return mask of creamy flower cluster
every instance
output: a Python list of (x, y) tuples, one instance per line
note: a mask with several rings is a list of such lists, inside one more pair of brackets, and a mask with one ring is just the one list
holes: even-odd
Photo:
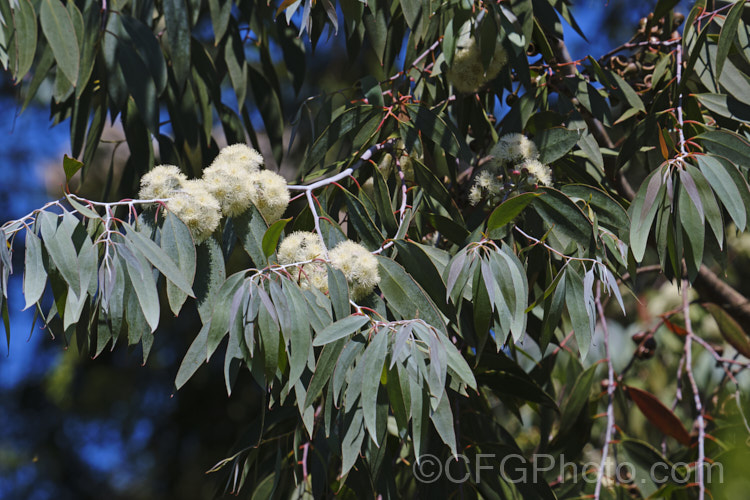
[(285, 237), (279, 247), (277, 254), (279, 263), (283, 265), (306, 262), (297, 266), (297, 275), (290, 271), (298, 281), (302, 289), (316, 288), (324, 293), (328, 291), (328, 277), (324, 259), (325, 257), (320, 238), (315, 232), (297, 231)]
[(261, 169), (263, 158), (257, 151), (244, 144), (235, 144), (222, 149), (210, 166), (204, 170), (203, 177), (197, 180), (188, 180), (175, 165), (159, 165), (142, 177), (139, 196), (143, 199), (167, 199), (167, 208), (176, 215), (190, 228), (196, 243), (202, 242), (216, 230), (223, 216), (233, 217), (244, 213), (253, 203), (269, 224), (279, 219), (287, 208), (290, 198), (286, 180), (278, 174)]
[(469, 200), (472, 205), (478, 205), (482, 200), (486, 200), (493, 205), (500, 203), (505, 190), (520, 187), (528, 188), (541, 184), (547, 186), (552, 184), (551, 169), (538, 160), (539, 154), (534, 143), (522, 134), (516, 133), (503, 135), (492, 148), (489, 154), (491, 158), (483, 169), (475, 176), (474, 183), (469, 192)]
[(457, 91), (464, 93), (474, 93), (482, 86), (496, 77), (508, 61), (508, 56), (502, 45), (497, 44), (491, 61), (486, 71), (482, 62), (480, 49), (475, 37), (469, 37), (464, 45), (458, 49), (453, 58), (453, 62), (447, 73), (447, 77)]
[[(324, 293), (328, 291), (328, 278), (323, 247), (319, 236), (313, 232), (297, 231), (287, 236), (280, 245), (277, 254), (280, 264), (285, 265), (300, 263), (297, 267), (298, 271), (297, 278), (302, 289), (316, 288)], [(340, 243), (329, 252), (329, 260), (331, 267), (341, 270), (348, 282), (353, 300), (361, 300), (370, 294), (380, 281), (377, 260), (368, 250), (361, 245), (349, 240)]]

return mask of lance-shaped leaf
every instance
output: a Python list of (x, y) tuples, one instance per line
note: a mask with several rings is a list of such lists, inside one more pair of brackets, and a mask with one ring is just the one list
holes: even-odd
[(190, 346), (181, 364), (176, 377), (175, 386), (178, 390), (188, 381), (197, 370), (206, 360), (206, 350), (208, 333), (210, 326), (208, 323), (203, 325), (200, 331)]
[[(47, 273), (43, 263), (42, 250), (42, 243), (38, 236), (33, 232), (28, 230), (26, 234), (26, 244), (23, 288), (26, 304), (25, 309), (27, 309), (41, 299), (47, 280)], [(5, 241), (0, 241), (0, 245), (5, 245)]]
[(387, 352), (388, 328), (383, 328), (373, 335), (372, 339), (359, 362), (364, 363), (361, 396), (361, 403), (363, 410), (364, 421), (369, 433), (375, 444), (379, 446), (377, 428), (377, 401), (382, 372)]
[(370, 321), (370, 317), (363, 315), (350, 315), (331, 324), (318, 334), (313, 341), (313, 346), (318, 346), (325, 345), (352, 334), (357, 331), (363, 326)]
[(76, 249), (72, 240), (72, 236), (78, 221), (74, 216), (64, 217), (61, 224), (57, 226), (57, 215), (47, 212), (41, 212), (38, 218), (40, 222), (40, 233), (46, 249), (55, 266), (74, 294), (80, 295), (82, 290), (77, 264), (78, 260)]
[(287, 223), (293, 219), (290, 218), (279, 220), (272, 224), (266, 231), (262, 240), (262, 248), (266, 257), (270, 257), (275, 253), (278, 242)]
[[(195, 277), (196, 265), (196, 252), (190, 231), (180, 219), (171, 212), (166, 213), (162, 227), (160, 243), (162, 251), (176, 264), (186, 281), (192, 285)], [(177, 315), (188, 296), (186, 292), (177, 287), (174, 283), (168, 280), (166, 286), (168, 299), (172, 312)]]
[(379, 267), (381, 281), (379, 286), (385, 297), (388, 307), (399, 314), (403, 319), (421, 319), (445, 333), (446, 329), (440, 312), (424, 291), (410, 275), (398, 264), (392, 260), (378, 255)]
[(357, 408), (349, 411), (344, 419), (345, 423), (345, 429), (341, 443), (342, 459), (342, 469), (341, 476), (347, 474), (356, 461), (359, 456), (361, 447), (366, 434), (364, 426), (364, 420), (362, 408)]
[[(703, 216), (694, 204), (692, 196), (688, 196), (686, 183), (682, 183), (680, 187), (678, 203), (678, 211), (680, 224), (684, 233), (684, 238), (688, 241), (684, 244), (684, 256), (688, 269), (688, 273), (690, 280), (694, 280), (697, 274), (703, 259), (703, 252), (705, 240), (705, 222)], [(694, 184), (691, 187), (693, 188), (695, 197), (699, 199), (699, 195)], [(688, 173), (683, 176), (689, 178)]]
[(595, 374), (598, 364), (594, 364), (586, 370), (579, 374), (572, 386), (572, 391), (562, 408), (562, 413), (559, 433), (562, 434), (571, 430), (576, 419), (588, 402), (592, 390)]
[(697, 168), (690, 164), (685, 164), (686, 169), (692, 179), (699, 194), (706, 220), (711, 228), (715, 236), (720, 248), (723, 247), (724, 229), (722, 212), (716, 200), (714, 193), (705, 177)]
[(12, 20), (6, 19), (6, 23), (11, 22), (15, 25), (15, 32), (12, 36), (10, 30), (7, 31), (5, 37), (13, 36), (13, 44), (9, 46), (10, 68), (13, 73), (16, 82), (21, 82), (23, 78), (28, 72), (32, 65), (37, 45), (37, 16), (33, 6), (30, 0), (19, 0), (13, 10)]
[(577, 205), (567, 196), (554, 188), (540, 188), (539, 192), (543, 195), (534, 199), (532, 205), (539, 215), (552, 229), (553, 234), (559, 239), (561, 244), (566, 248), (571, 241), (583, 246), (587, 246), (592, 238), (592, 224)]
[(78, 77), (79, 69), (79, 46), (72, 20), (67, 10), (60, 0), (41, 0), (40, 19), (43, 32), (52, 50), (59, 69), (75, 87)]
[(628, 386), (626, 390), (629, 397), (636, 405), (651, 423), (662, 433), (675, 438), (679, 442), (684, 445), (689, 446), (691, 442), (690, 436), (677, 416), (651, 393), (643, 390)]
[(740, 173), (732, 164), (728, 164), (717, 157), (706, 155), (697, 156), (699, 168), (726, 209), (740, 231), (744, 231), (747, 221), (747, 207), (750, 202), (750, 193), (746, 182)]
[(631, 227), (630, 232), (630, 246), (636, 261), (640, 262), (643, 258), (645, 251), (652, 224), (665, 193), (665, 186), (662, 180), (661, 169), (657, 169), (650, 174), (642, 183), (630, 208)]
[(196, 247), (197, 254), (196, 259), (196, 276), (194, 284), (194, 290), (199, 314), (203, 323), (207, 323), (212, 314), (215, 303), (215, 296), (218, 291), (226, 279), (226, 269), (221, 247), (212, 236)]
[(463, 356), (449, 338), (438, 334), (437, 337), (444, 347), (448, 366), (461, 381), (475, 390), (477, 390), (477, 383), (473, 373), (469, 365)]
[(489, 232), (503, 227), (517, 217), (536, 197), (541, 196), (541, 193), (524, 193), (506, 200), (494, 209), (487, 222), (487, 231)]
[(191, 39), (189, 14), (189, 10), (185, 0), (165, 0), (163, 4), (164, 14), (170, 57), (173, 70), (179, 90), (183, 87), (187, 78), (190, 73), (190, 61)]
[[(628, 230), (630, 226), (630, 221), (626, 210), (615, 200), (603, 190), (590, 186), (582, 184), (569, 184), (562, 187), (561, 191), (578, 203), (582, 202), (591, 207), (596, 216), (597, 222), (601, 225), (606, 227), (619, 234)], [(583, 213), (588, 213), (585, 209)]]
[(268, 228), (267, 224), (260, 213), (254, 205), (251, 205), (248, 210), (239, 216), (232, 219), (234, 230), (238, 239), (247, 253), (253, 261), (256, 267), (261, 268), (266, 266), (268, 262), (263, 246), (263, 238)]
[(320, 354), (307, 390), (304, 405), (306, 407), (310, 406), (321, 393), (327, 382), (328, 383), (335, 369), (340, 356), (347, 342), (343, 337), (339, 340), (326, 344)]
[(178, 266), (157, 244), (124, 222), (123, 226), (126, 230), (125, 236), (141, 254), (171, 282), (190, 297), (195, 297), (191, 285), (186, 278)]
[(207, 342), (207, 359), (209, 359), (225, 336), (229, 331), (231, 322), (234, 318), (231, 314), (231, 308), (226, 306), (231, 305), (238, 290), (243, 284), (247, 271), (241, 271), (229, 277), (221, 286), (216, 295), (215, 301), (219, 306), (213, 308), (211, 316), (210, 325)]
[(289, 336), (289, 346), (291, 350), (290, 357), (290, 363), (289, 380), (297, 380), (302, 374), (307, 364), (308, 359), (311, 353), (311, 349), (310, 316), (309, 307), (301, 290), (297, 285), (291, 282), (285, 280), (284, 285), (284, 293), (287, 298), (290, 307), (293, 312), (291, 315), (291, 325)]
[(451, 124), (433, 111), (422, 105), (407, 105), (407, 110), (414, 126), (419, 132), (423, 138), (428, 139), (440, 147), (447, 153), (454, 157), (463, 159), (468, 161), (471, 157), (470, 151), (465, 143), (454, 130)]
[(566, 287), (565, 300), (581, 355), (582, 359), (586, 357), (594, 331), (595, 316), (590, 305), (590, 300), (587, 302), (587, 296), (591, 296), (591, 289), (586, 290), (584, 286), (584, 281), (578, 273), (569, 267), (566, 271)]
[(744, 330), (737, 321), (733, 318), (721, 307), (715, 304), (709, 303), (705, 303), (701, 306), (708, 311), (713, 317), (719, 327), (721, 335), (740, 353), (747, 358), (750, 358), (750, 339)]
[(543, 163), (550, 163), (562, 157), (566, 154), (575, 146), (579, 139), (580, 135), (578, 131), (568, 129), (560, 127), (543, 130), (533, 139), (539, 150), (539, 160)]
[(736, 133), (726, 130), (709, 130), (695, 137), (694, 139), (700, 139), (706, 151), (725, 158), (735, 164), (741, 167), (745, 167), (750, 166), (750, 142)]
[(337, 320), (343, 319), (349, 315), (351, 310), (349, 300), (349, 294), (348, 283), (345, 276), (341, 271), (326, 264), (328, 279), (328, 285), (330, 301)]
[(720, 32), (717, 46), (715, 63), (716, 67), (715, 73), (716, 81), (719, 81), (722, 71), (737, 33), (737, 29), (745, 6), (744, 0), (735, 2), (724, 21), (723, 25)]
[(556, 408), (556, 403), (528, 374), (524, 373), (520, 370), (514, 373), (501, 370), (497, 371), (491, 370), (477, 376), (479, 384), (487, 386), (494, 392), (499, 395), (507, 395), (519, 398), (523, 400), (538, 403), (551, 408)]
[[(136, 295), (138, 303), (145, 319), (149, 326), (152, 333), (156, 330), (159, 322), (160, 310), (159, 299), (155, 281), (150, 267), (143, 257), (137, 256), (139, 266), (126, 260), (126, 265), (127, 273)], [(131, 330), (138, 330), (130, 325)], [(132, 307), (128, 305), (129, 310)]]
[(453, 413), (450, 404), (450, 400), (447, 394), (443, 394), (437, 407), (430, 416), (434, 426), (443, 441), (450, 449), (453, 456), (457, 457), (456, 439), (454, 425)]
[(363, 245), (370, 250), (374, 250), (380, 247), (385, 239), (376, 226), (370, 215), (370, 213), (365, 207), (362, 202), (346, 189), (342, 189), (344, 195), (350, 222), (360, 237)]
[(528, 284), (525, 270), (522, 264), (511, 250), (504, 244), (500, 251), (492, 254), (493, 267), (496, 271), (495, 280), (500, 287), (505, 302), (510, 313), (510, 329), (515, 341), (519, 340), (525, 331), (526, 321), (526, 315), (525, 311), (528, 304)]

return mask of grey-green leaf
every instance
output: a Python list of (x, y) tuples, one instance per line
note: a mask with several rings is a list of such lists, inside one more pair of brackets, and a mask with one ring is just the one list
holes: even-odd
[(48, 41), (56, 60), (59, 69), (75, 87), (77, 82), (79, 70), (79, 46), (72, 21), (68, 12), (60, 0), (41, 0), (40, 20), (43, 32)]
[(147, 322), (153, 333), (156, 329), (159, 323), (160, 309), (159, 298), (151, 268), (143, 258), (139, 256), (140, 269), (138, 269), (128, 261), (126, 266), (128, 275), (135, 291), (140, 307)]
[(384, 328), (377, 332), (374, 336), (359, 362), (364, 364), (364, 377), (362, 381), (361, 400), (363, 411), (365, 425), (369, 433), (375, 444), (379, 446), (377, 433), (376, 418), (378, 390), (380, 385), (381, 375), (386, 355), (388, 333), (388, 329)]
[(124, 224), (127, 230), (126, 236), (147, 260), (157, 268), (166, 278), (191, 297), (195, 297), (191, 286), (178, 266), (158, 245), (139, 232), (134, 230), (126, 224)]
[(190, 55), (191, 43), (190, 22), (188, 16), (189, 10), (185, 0), (164, 0), (163, 4), (164, 8), (164, 13), (168, 43), (173, 71), (179, 88), (182, 88), (190, 72)]
[[(163, 251), (177, 266), (187, 282), (192, 284), (195, 278), (196, 264), (196, 252), (190, 231), (180, 219), (169, 211), (165, 216), (161, 231), (161, 237), (160, 244)], [(172, 312), (177, 315), (189, 294), (180, 289), (169, 280), (166, 285), (168, 299)]]
[(377, 256), (378, 260), (381, 279), (379, 286), (385, 297), (389, 308), (396, 312), (404, 319), (412, 319), (419, 318), (443, 332), (446, 332), (445, 324), (438, 309), (424, 291), (410, 275), (398, 264), (392, 260), (381, 256)]
[(362, 315), (350, 315), (331, 324), (316, 336), (313, 342), (313, 346), (321, 346), (350, 335), (358, 330), (370, 320), (368, 316)]
[[(26, 245), (23, 288), (26, 303), (25, 308), (26, 310), (41, 299), (47, 280), (47, 273), (43, 265), (41, 241), (37, 235), (31, 231), (27, 231), (26, 236)], [(3, 240), (0, 244), (6, 244)]]
[(205, 324), (190, 346), (181, 364), (176, 377), (175, 385), (178, 390), (188, 381), (206, 359), (206, 352), (207, 340), (209, 328), (209, 324)]

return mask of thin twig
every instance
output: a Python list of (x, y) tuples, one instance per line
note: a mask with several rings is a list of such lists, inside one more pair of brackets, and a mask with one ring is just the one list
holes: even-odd
[(606, 53), (597, 60), (600, 62), (605, 60), (609, 57), (620, 51), (644, 46), (669, 46), (681, 43), (682, 39), (681, 37), (679, 38), (662, 41), (652, 41), (632, 42), (628, 42), (617, 47), (613, 49)]
[[(684, 122), (682, 105), (683, 97), (681, 89), (678, 96), (677, 116), (678, 122), (678, 130), (681, 155), (686, 155), (684, 131)], [(681, 88), (682, 74), (682, 45), (681, 43), (677, 45), (676, 54), (676, 84), (678, 88)]]
[(610, 444), (615, 424), (614, 415), (614, 397), (615, 383), (614, 370), (611, 357), (609, 337), (607, 322), (601, 302), (601, 283), (598, 281), (595, 302), (597, 310), (600, 320), (600, 324), (603, 332), (607, 365), (608, 369), (608, 384), (607, 391), (608, 395), (607, 416), (607, 425), (601, 459), (597, 476), (597, 480), (594, 495), (595, 500), (600, 499), (601, 488)]
[(694, 403), (697, 412), (698, 440), (698, 459), (696, 465), (696, 475), (699, 491), (699, 500), (705, 500), (704, 468), (705, 456), (705, 424), (703, 414), (703, 407), (695, 378), (693, 373), (692, 360), (692, 341), (694, 337), (689, 311), (690, 302), (688, 297), (689, 283), (687, 279), (682, 279), (682, 299), (686, 333), (686, 338), (684, 350), (685, 356), (685, 368), (693, 395)]

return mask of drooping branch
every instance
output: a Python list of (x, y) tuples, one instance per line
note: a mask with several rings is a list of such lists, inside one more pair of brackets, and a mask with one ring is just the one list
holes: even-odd
[[(741, 325), (746, 332), (750, 332), (750, 301), (720, 278), (705, 265), (701, 265), (698, 275), (692, 285), (703, 301), (715, 302), (725, 308), (727, 312)], [(581, 113), (586, 121), (590, 131), (601, 147), (612, 149), (615, 145), (601, 122), (583, 108), (579, 106)], [(569, 76), (574, 75), (576, 71), (571, 57), (564, 41), (553, 39), (551, 43), (557, 62), (561, 64), (562, 71)], [(622, 171), (618, 170), (614, 173), (613, 184), (618, 194), (631, 202), (635, 197), (635, 192)], [(612, 163), (616, 161), (614, 157), (605, 156), (605, 171), (611, 172), (615, 170)]]

